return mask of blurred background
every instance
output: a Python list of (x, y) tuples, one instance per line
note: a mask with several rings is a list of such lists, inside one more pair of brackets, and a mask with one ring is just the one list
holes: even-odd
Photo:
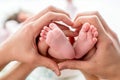
[[(14, 35), (15, 32), (20, 29), (20, 24), (30, 16), (31, 16), (39, 12), (50, 5), (52, 5), (58, 8), (60, 8), (64, 10), (69, 13), (72, 19), (74, 19), (76, 14), (80, 12), (89, 11), (99, 11), (100, 13), (106, 21), (111, 29), (115, 32), (116, 32), (119, 38), (120, 38), (120, 8), (120, 1), (118, 0), (0, 0), (0, 44), (5, 40), (12, 34)], [(62, 75), (59, 77), (58, 77), (50, 70), (43, 67), (38, 67), (28, 76), (26, 80), (85, 80), (84, 76), (82, 75), (80, 71), (74, 70), (66, 70), (62, 71)], [(7, 71), (11, 69), (11, 67), (17, 62), (11, 62), (1, 73), (0, 71), (0, 75), (2, 75), (7, 72)]]

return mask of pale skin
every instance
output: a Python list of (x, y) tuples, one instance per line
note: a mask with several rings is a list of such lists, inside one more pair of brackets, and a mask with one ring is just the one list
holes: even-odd
[(82, 27), (80, 31), (77, 39), (73, 46), (71, 44), (67, 39), (65, 35), (59, 27), (58, 29), (58, 26), (56, 24), (52, 23), (48, 26), (50, 27), (45, 26), (40, 35), (41, 35), (40, 39), (41, 43), (43, 40), (43, 43), (45, 39), (46, 42), (48, 46), (49, 44), (50, 48), (48, 49), (48, 53), (51, 54), (49, 55), (57, 59), (72, 59), (76, 58), (79, 59), (87, 53), (94, 45), (97, 41), (97, 38), (98, 34), (97, 30), (94, 26), (89, 24), (90, 23), (85, 23)]
[[(94, 78), (96, 80), (100, 80), (104, 79), (111, 80), (116, 80), (120, 79), (120, 75), (119, 77), (120, 72), (119, 67), (120, 69), (120, 44), (118, 39), (116, 35), (109, 27), (98, 12), (84, 12), (86, 13), (81, 13), (76, 17), (74, 27), (80, 27), (81, 25), (82, 24), (86, 22), (90, 22), (89, 23), (94, 25), (97, 29), (99, 34), (98, 39), (98, 41), (95, 47), (90, 51), (89, 50), (88, 56), (85, 60), (81, 61), (71, 60), (60, 63), (59, 66), (60, 69), (77, 69), (81, 70), (86, 73), (85, 74), (87, 78), (87, 79), (92, 80), (94, 80), (89, 78)], [(92, 54), (94, 55), (89, 55)], [(87, 76), (86, 74), (87, 72)]]
[(36, 64), (30, 63), (17, 63), (16, 65), (15, 63), (15, 67), (14, 65), (12, 69), (11, 69), (5, 74), (1, 77), (0, 76), (0, 80), (25, 80), (28, 75), (36, 68)]
[[(120, 46), (119, 41), (115, 33), (109, 29), (108, 25), (106, 24), (102, 18), (98, 13), (99, 12), (88, 12), (84, 13), (81, 13), (77, 16), (87, 16), (82, 18), (83, 22), (82, 22), (80, 18), (79, 17), (78, 22), (80, 19), (80, 25), (76, 20), (76, 25), (80, 26), (81, 22), (83, 25), (83, 23), (88, 22), (89, 22), (97, 27), (97, 29), (99, 33), (97, 45), (97, 50), (94, 48), (90, 51), (88, 55), (85, 59), (87, 61), (70, 61), (64, 62), (59, 64), (59, 67), (61, 67), (61, 69), (67, 68), (76, 69), (83, 70), (81, 71), (85, 72), (85, 75), (88, 80), (98, 80), (98, 78), (103, 78), (103, 76), (110, 80), (116, 80), (120, 79), (119, 75), (120, 73), (119, 74), (120, 70), (119, 72), (120, 65), (119, 67), (120, 63), (119, 62), (120, 57), (119, 56), (120, 53), (119, 48), (120, 50), (119, 44)], [(26, 63), (27, 64), (23, 64), (20, 66), (25, 65), (22, 67), (19, 66), (18, 68), (22, 69), (20, 70), (16, 70), (18, 69), (13, 70), (18, 74), (13, 74), (16, 75), (17, 75), (16, 78), (15, 77), (14, 75), (14, 77), (15, 79), (12, 79), (15, 80), (19, 80), (23, 79), (24, 80), (23, 78), (19, 79), (16, 79), (17, 77), (17, 76), (22, 77), (26, 77), (27, 76), (26, 73), (26, 68), (25, 70), (26, 66), (29, 66), (31, 65), (29, 63), (29, 65)], [(27, 74), (29, 74), (29, 71), (32, 70), (32, 67), (27, 67), (28, 69)], [(102, 65), (99, 65), (95, 63), (96, 61), (100, 63)], [(1, 49), (0, 52), (0, 56), (1, 54), (1, 50), (3, 51), (5, 51)], [(24, 73), (19, 74), (19, 71)], [(1, 65), (7, 64), (7, 63), (1, 62), (3, 63), (5, 63)], [(101, 48), (103, 49), (101, 53)], [(106, 54), (109, 53), (109, 55)], [(104, 74), (108, 73), (107, 74), (107, 75)], [(35, 19), (34, 17), (33, 20)], [(104, 71), (103, 69), (104, 66)], [(96, 18), (97, 16), (97, 20)], [(98, 55), (99, 53), (99, 57)], [(6, 58), (5, 56), (4, 58)], [(110, 67), (111, 65), (111, 69)], [(96, 74), (97, 72), (97, 76)], [(102, 74), (104, 75), (101, 75)], [(111, 76), (112, 75), (114, 76)]]
[[(10, 80), (9, 76), (10, 77), (14, 80), (24, 80), (29, 73), (35, 68), (39, 66), (44, 66), (49, 68), (54, 71), (57, 75), (60, 75), (57, 64), (52, 60), (46, 57), (41, 56), (38, 52), (37, 50), (37, 46), (35, 40), (36, 42), (36, 37), (37, 37), (44, 26), (47, 25), (52, 22), (57, 21), (62, 21), (68, 25), (72, 25), (73, 24), (69, 17), (68, 18), (68, 14), (63, 11), (56, 8), (49, 6), (51, 7), (49, 7), (38, 14), (30, 18), (24, 22), (22, 26), (24, 26), (18, 31), (20, 32), (16, 32), (16, 34), (12, 36), (1, 45), (0, 46), (0, 67), (1, 69), (4, 68), (5, 65), (11, 61), (15, 60), (21, 62), (18, 66), (9, 73), (3, 77), (0, 78), (3, 80)], [(26, 68), (27, 66), (27, 70)], [(49, 17), (50, 16), (52, 17)]]

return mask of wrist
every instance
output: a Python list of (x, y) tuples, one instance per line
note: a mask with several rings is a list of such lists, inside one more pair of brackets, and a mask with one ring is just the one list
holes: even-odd
[(86, 79), (87, 80), (98, 80), (100, 79), (96, 76), (82, 71), (83, 74)]
[(12, 61), (11, 57), (12, 57), (10, 54), (10, 48), (7, 47), (7, 44), (4, 43), (0, 45), (0, 67), (5, 64), (10, 63), (8, 62)]
[(16, 63), (13, 68), (9, 71), (9, 73), (1, 77), (0, 80), (10, 80), (8, 79), (13, 80), (25, 80), (28, 75), (36, 68), (30, 63), (26, 64), (28, 63)]
[(109, 67), (108, 74), (109, 75), (105, 78), (108, 80), (116, 80), (120, 79), (120, 69), (119, 71), (120, 67), (120, 63), (117, 64), (116, 63), (113, 67), (112, 65), (110, 69)]
[(120, 79), (120, 72), (119, 68), (120, 70), (120, 65), (118, 66), (117, 67), (113, 69), (112, 74), (113, 72), (113, 76), (109, 79), (112, 80), (116, 80)]

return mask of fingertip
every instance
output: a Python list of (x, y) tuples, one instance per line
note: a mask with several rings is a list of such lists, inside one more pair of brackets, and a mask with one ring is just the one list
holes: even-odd
[(52, 59), (44, 58), (45, 59), (46, 59), (48, 63), (43, 63), (43, 66), (45, 66), (50, 69), (57, 75), (59, 76), (60, 74), (60, 72), (57, 64), (55, 64), (57, 63), (51, 60)]
[(59, 76), (61, 75), (61, 73), (58, 66), (54, 66), (57, 68), (53, 68), (53, 73), (54, 71), (56, 75)]
[(71, 18), (67, 16), (65, 19), (62, 20), (68, 25), (71, 26), (73, 26), (73, 22), (74, 23), (71, 19)]
[(60, 76), (61, 74), (61, 72), (59, 70), (55, 72), (57, 76)]
[(61, 64), (58, 64), (58, 66), (60, 71), (63, 70), (64, 70), (64, 69)]
[(69, 19), (65, 19), (64, 22), (66, 24), (70, 26), (73, 26), (73, 22)]

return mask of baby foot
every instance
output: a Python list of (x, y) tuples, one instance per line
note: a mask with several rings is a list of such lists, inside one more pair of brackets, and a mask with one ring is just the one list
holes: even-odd
[(74, 45), (75, 53), (76, 51), (76, 56), (75, 56), (77, 59), (82, 57), (94, 46), (97, 41), (97, 38), (98, 34), (97, 30), (94, 26), (89, 24), (90, 23), (87, 23), (83, 24), (81, 31), (80, 30), (78, 38)]
[(41, 36), (41, 40), (47, 39), (46, 40), (47, 45), (48, 44), (50, 48), (49, 49), (49, 54), (53, 57), (59, 59), (73, 59), (75, 56), (74, 50), (72, 46), (68, 40), (67, 39), (63, 32), (58, 28), (56, 24), (52, 23), (48, 26), (50, 27), (44, 27), (44, 29), (41, 34), (42, 38)]
[[(41, 54), (45, 56), (47, 56), (47, 51), (49, 47), (45, 40), (46, 40), (45, 35), (44, 33), (43, 35), (44, 31), (43, 29), (40, 34), (39, 40), (38, 43), (38, 49)], [(46, 25), (45, 27), (47, 27)]]

